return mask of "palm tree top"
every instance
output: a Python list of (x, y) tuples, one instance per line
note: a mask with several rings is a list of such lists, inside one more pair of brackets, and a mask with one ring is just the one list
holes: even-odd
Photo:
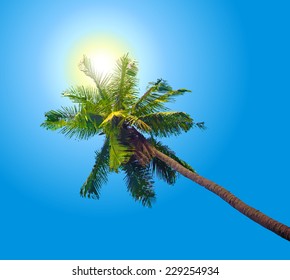
[[(67, 136), (82, 139), (87, 139), (96, 135), (105, 135), (105, 140), (102, 149), (96, 153), (96, 163), (91, 173), (81, 189), (81, 196), (99, 198), (101, 185), (107, 182), (107, 174), (111, 171), (117, 172), (122, 169), (126, 174), (125, 180), (129, 190), (135, 199), (140, 200), (145, 205), (150, 206), (155, 197), (152, 175), (156, 174), (170, 184), (174, 184), (177, 172), (153, 156), (150, 144), (174, 158), (191, 170), (193, 170), (189, 165), (177, 158), (173, 152), (168, 147), (161, 144), (156, 138), (180, 134), (189, 130), (194, 126), (204, 128), (204, 123), (195, 123), (191, 117), (184, 112), (170, 111), (166, 105), (177, 97), (191, 91), (183, 88), (175, 90), (163, 79), (159, 79), (155, 82), (149, 83), (145, 93), (141, 95), (138, 89), (138, 63), (126, 54), (119, 59), (112, 74), (106, 75), (101, 75), (94, 70), (89, 59), (85, 55), (80, 64), (80, 70), (94, 81), (95, 87), (76, 86), (66, 90), (61, 94), (72, 101), (73, 105), (69, 107), (61, 107), (61, 109), (48, 111), (45, 115), (46, 119), (41, 126), (51, 130), (57, 130)], [(144, 135), (148, 136), (146, 140)]]

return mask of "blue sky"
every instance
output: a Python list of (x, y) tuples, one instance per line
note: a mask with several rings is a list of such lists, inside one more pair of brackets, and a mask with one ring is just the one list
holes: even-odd
[(0, 113), (2, 129), (1, 146), (1, 182), (0, 208), (1, 214), (0, 259), (290, 259), (289, 243), (246, 218), (210, 192), (182, 177), (173, 187), (156, 180), (157, 203), (150, 210), (133, 201), (127, 191), (121, 174), (111, 176), (109, 182), (102, 190), (102, 196), (99, 201), (84, 199), (79, 196), (79, 190), (94, 164), (94, 151), (100, 147), (102, 139), (95, 138), (88, 141), (76, 141), (40, 128), (46, 111), (58, 108), (66, 102), (59, 94), (75, 82), (68, 78), (66, 66), (68, 55), (76, 42), (89, 34), (105, 34), (122, 39), (133, 52), (140, 65), (140, 89), (145, 89), (147, 82), (163, 77), (175, 88), (185, 87), (191, 89), (191, 93), (180, 98), (171, 106), (175, 110), (185, 111), (198, 121), (205, 121), (208, 129), (204, 131), (193, 130), (183, 135), (163, 140), (182, 158), (189, 163), (202, 175), (222, 185), (246, 202), (283, 223), (290, 225), (289, 182), (289, 63), (289, 4), (285, 1), (220, 1), (11, 1), (0, 4), (2, 66), (0, 71), (2, 104)]

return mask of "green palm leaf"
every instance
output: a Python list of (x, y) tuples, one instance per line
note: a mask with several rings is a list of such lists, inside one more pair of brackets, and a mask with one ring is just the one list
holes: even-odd
[(177, 172), (174, 170), (164, 162), (160, 160), (157, 158), (153, 158), (151, 164), (152, 173), (154, 174), (154, 172), (157, 176), (158, 177), (166, 182), (171, 185), (175, 184), (177, 177)]
[(78, 113), (79, 113), (79, 109), (75, 106), (70, 106), (72, 107), (61, 107), (61, 109), (57, 110), (51, 110), (45, 113), (46, 120), (41, 124), (41, 126), (47, 129), (53, 130), (57, 130), (65, 126), (69, 121), (73, 120)]
[(148, 125), (151, 129), (151, 133), (156, 136), (165, 137), (172, 135), (177, 135), (183, 132), (187, 132), (193, 125), (193, 121), (191, 117), (187, 114), (183, 112), (159, 112), (155, 113), (152, 113), (139, 118), (141, 120)]
[(97, 89), (92, 87), (76, 86), (78, 87), (72, 87), (69, 89), (63, 92), (62, 94), (64, 97), (68, 97), (72, 102), (82, 104), (92, 103), (95, 104), (99, 101), (101, 97)]
[(136, 102), (138, 90), (137, 89), (137, 83), (138, 81), (136, 77), (138, 72), (137, 62), (130, 59), (128, 54), (119, 59), (116, 65), (115, 70), (110, 81), (109, 87), (112, 94), (115, 100), (114, 105), (114, 110), (116, 111), (123, 110), (130, 107)]
[(131, 161), (122, 167), (126, 174), (125, 179), (127, 186), (128, 191), (130, 192), (132, 196), (136, 201), (140, 201), (144, 206), (151, 207), (156, 198), (155, 197), (155, 193), (153, 187), (153, 181), (150, 170), (148, 166), (145, 167), (141, 165), (135, 160), (129, 160)]
[(111, 113), (112, 107), (112, 103), (113, 101), (110, 95), (106, 94), (107, 89), (103, 89), (103, 94), (101, 95), (99, 90), (95, 88), (79, 86), (80, 87), (73, 87), (65, 91), (62, 95), (65, 97), (67, 97), (75, 103), (79, 104), (88, 111), (92, 112), (92, 113), (96, 114), (96, 113), (100, 115), (105, 116)]
[(83, 185), (80, 191), (81, 196), (90, 198), (94, 198), (99, 199), (100, 195), (100, 190), (101, 186), (107, 182), (107, 178), (109, 171), (109, 167), (108, 163), (109, 159), (109, 142), (107, 138), (102, 148), (99, 152), (96, 152), (96, 160), (93, 168), (85, 183)]
[(138, 117), (157, 112), (162, 111), (167, 111), (169, 110), (165, 105), (163, 102), (159, 102), (158, 99), (160, 96), (158, 93), (150, 91), (146, 97), (135, 105), (132, 109), (134, 115), (138, 116)]
[(121, 133), (120, 135), (118, 129), (114, 128), (110, 128), (110, 132), (106, 133), (109, 135), (110, 144), (109, 159), (109, 164), (110, 170), (117, 172), (121, 165), (126, 164), (129, 160), (133, 153), (133, 148), (127, 145), (122, 144), (127, 140), (121, 138)]
[(70, 138), (75, 137), (81, 139), (87, 139), (97, 134), (100, 130), (98, 126), (99, 125), (96, 120), (99, 120), (100, 124), (102, 121), (102, 117), (97, 115), (88, 114), (85, 109), (82, 109), (81, 106), (73, 106), (71, 107), (63, 107), (59, 110), (51, 110), (45, 114), (46, 119), (41, 125), (41, 126), (51, 130), (59, 130), (59, 132)]
[(160, 79), (155, 83), (149, 83), (150, 87), (144, 95), (139, 98), (139, 99), (132, 108), (133, 112), (138, 116), (142, 116), (160, 111), (166, 111), (169, 109), (165, 105), (165, 103), (171, 102), (175, 101), (175, 97), (191, 91), (184, 89), (172, 90), (171, 86), (169, 86), (167, 82), (161, 79)]

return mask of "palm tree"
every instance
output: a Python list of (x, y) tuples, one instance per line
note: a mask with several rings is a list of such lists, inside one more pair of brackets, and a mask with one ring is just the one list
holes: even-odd
[(259, 224), (290, 241), (290, 228), (246, 204), (223, 187), (199, 175), (192, 167), (176, 156), (172, 150), (156, 139), (160, 137), (167, 137), (189, 131), (193, 127), (204, 129), (204, 122), (195, 122), (187, 113), (171, 111), (164, 104), (174, 101), (174, 98), (190, 91), (183, 88), (174, 91), (165, 80), (161, 79), (149, 84), (146, 92), (140, 98), (137, 86), (137, 75), (138, 69), (137, 62), (125, 55), (117, 61), (113, 75), (101, 75), (95, 72), (88, 58), (84, 56), (79, 69), (94, 81), (95, 87), (85, 87), (81, 86), (73, 87), (63, 92), (63, 96), (68, 98), (75, 104), (70, 107), (63, 107), (58, 110), (51, 110), (45, 114), (46, 119), (41, 125), (47, 129), (57, 130), (67, 136), (82, 139), (87, 139), (97, 134), (104, 136), (104, 145), (96, 154), (96, 159), (92, 171), (81, 188), (80, 194), (84, 197), (99, 199), (101, 186), (107, 182), (109, 172), (124, 172), (128, 190), (134, 199), (141, 202), (145, 206), (151, 207), (155, 199), (152, 176), (156, 175), (170, 184), (174, 184), (177, 178), (177, 172), (209, 190), (217, 195), (243, 214)]

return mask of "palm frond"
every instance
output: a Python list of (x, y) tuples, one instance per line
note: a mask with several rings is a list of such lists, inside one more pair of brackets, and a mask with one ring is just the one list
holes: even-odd
[(109, 166), (111, 171), (119, 172), (117, 171), (119, 170), (120, 166), (128, 162), (133, 153), (133, 149), (131, 146), (122, 144), (126, 141), (122, 141), (121, 136), (118, 130), (118, 129), (111, 127), (109, 132), (108, 132), (110, 144), (110, 148), (109, 155), (110, 153), (109, 160)]
[(183, 88), (181, 89), (168, 91), (156, 99), (155, 102), (164, 102), (162, 103), (174, 102), (176, 96), (180, 96), (188, 92), (192, 92), (190, 90), (184, 89)]
[[(81, 107), (87, 111), (89, 113), (96, 114), (104, 116), (106, 116), (111, 113), (112, 109), (112, 100), (108, 94), (101, 96), (99, 92), (96, 88), (90, 87), (76, 86), (78, 87), (73, 87), (63, 92), (63, 97), (67, 97), (73, 102), (81, 105)], [(106, 90), (103, 91), (106, 92)]]
[(99, 199), (100, 195), (100, 190), (103, 184), (107, 183), (107, 178), (109, 171), (109, 142), (107, 138), (105, 142), (105, 143), (100, 151), (96, 152), (96, 160), (93, 168), (90, 174), (85, 182), (82, 187), (80, 191), (81, 196), (84, 197)]
[(139, 108), (139, 104), (141, 104), (145, 98), (146, 99), (152, 92), (156, 91), (157, 87), (157, 84), (161, 82), (161, 80), (158, 81), (152, 86), (148, 88), (146, 92), (142, 95), (132, 107), (132, 108), (133, 113), (138, 106)]
[(137, 116), (141, 116), (160, 111), (166, 111), (169, 109), (165, 105), (165, 103), (172, 102), (174, 101), (176, 96), (182, 95), (187, 92), (190, 92), (190, 90), (184, 89), (172, 90), (172, 89), (165, 80), (160, 79), (155, 83), (149, 83), (150, 86), (146, 93), (142, 96), (139, 99), (134, 105), (132, 109)]
[(148, 166), (144, 167), (134, 160), (130, 160), (129, 162), (125, 164), (122, 168), (125, 172), (126, 175), (125, 178), (128, 190), (136, 201), (140, 201), (144, 206), (151, 207), (156, 198), (155, 197), (155, 193), (153, 187), (153, 181), (150, 170)]
[(83, 104), (91, 103), (96, 104), (99, 100), (101, 98), (96, 88), (90, 87), (78, 86), (76, 87), (72, 87), (62, 93), (62, 96), (67, 97), (74, 103)]
[[(74, 137), (80, 139), (88, 139), (94, 136), (102, 130), (98, 127), (98, 126), (95, 121), (92, 121), (93, 116), (88, 116), (81, 112), (74, 118), (74, 119), (68, 122), (67, 123), (60, 131), (62, 133), (66, 136), (70, 138)], [(101, 116), (98, 116), (101, 122), (102, 119)]]
[(152, 173), (157, 175), (157, 177), (163, 180), (169, 184), (171, 185), (175, 184), (177, 177), (177, 172), (169, 166), (164, 162), (155, 157), (155, 158), (152, 159), (151, 165)]
[(111, 92), (115, 99), (114, 110), (122, 110), (128, 108), (137, 101), (137, 77), (138, 69), (137, 62), (130, 59), (128, 54), (126, 54), (117, 61), (116, 65), (115, 70), (110, 81), (109, 87)]
[(57, 130), (63, 127), (70, 121), (74, 119), (75, 117), (79, 112), (79, 108), (76, 106), (72, 106), (70, 107), (61, 107), (61, 109), (57, 110), (51, 110), (45, 113), (45, 117), (46, 117), (45, 121), (41, 124), (41, 126), (47, 129), (53, 130)]
[(165, 137), (167, 137), (171, 135), (177, 135), (184, 131), (185, 132), (187, 132), (193, 125), (193, 121), (189, 115), (183, 112), (157, 112), (159, 113), (154, 113), (146, 115), (143, 117), (138, 118), (143, 121), (151, 128), (151, 133), (156, 136)]
[(152, 91), (150, 91), (142, 101), (141, 101), (132, 108), (132, 114), (133, 114), (139, 117), (153, 113), (161, 111), (167, 111), (169, 110), (167, 106), (162, 102), (159, 102), (158, 99), (161, 96), (157, 93)]
[(189, 170), (195, 173), (195, 170), (188, 164), (184, 161), (177, 157), (173, 151), (167, 146), (162, 144), (161, 142), (156, 140), (152, 137), (148, 139), (149, 143), (150, 143), (158, 150), (166, 155), (170, 157), (176, 161)]
[(111, 75), (107, 75), (101, 74), (96, 72), (91, 63), (90, 59), (86, 56), (84, 55), (82, 60), (79, 65), (79, 69), (87, 76), (91, 78), (95, 83), (100, 94), (102, 97), (105, 93), (104, 88), (106, 88), (111, 78)]
[(45, 114), (46, 120), (41, 125), (41, 126), (51, 130), (59, 130), (59, 132), (70, 138), (75, 137), (81, 139), (87, 139), (97, 134), (100, 130), (99, 125), (103, 120), (102, 116), (95, 115), (90, 113), (88, 114), (85, 109), (80, 106), (73, 106), (71, 107), (63, 107), (58, 110), (51, 110)]
[(208, 127), (206, 127), (204, 122), (198, 122), (194, 124), (195, 126), (203, 130), (204, 130)]

